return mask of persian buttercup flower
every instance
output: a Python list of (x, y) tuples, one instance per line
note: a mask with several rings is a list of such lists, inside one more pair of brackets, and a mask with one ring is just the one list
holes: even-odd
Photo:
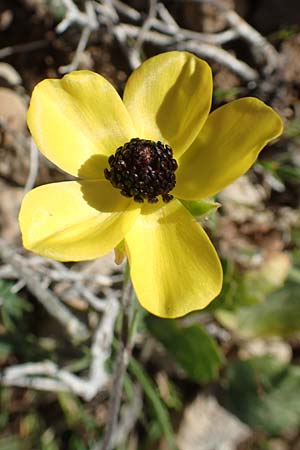
[(282, 120), (272, 109), (256, 98), (242, 98), (221, 107), (209, 115), (212, 96), (212, 77), (210, 68), (206, 62), (186, 52), (168, 52), (149, 59), (133, 72), (126, 84), (123, 101), (109, 82), (99, 74), (84, 70), (71, 73), (60, 79), (46, 79), (35, 87), (28, 112), (28, 126), (39, 149), (46, 157), (78, 180), (49, 184), (35, 188), (25, 196), (20, 213), (20, 222), (24, 247), (41, 255), (61, 261), (80, 261), (101, 257), (124, 241), (132, 280), (139, 301), (150, 312), (162, 317), (177, 317), (206, 306), (220, 291), (222, 283), (222, 269), (216, 252), (205, 232), (183, 205), (180, 200), (197, 200), (212, 196), (248, 170), (264, 146), (282, 133)]

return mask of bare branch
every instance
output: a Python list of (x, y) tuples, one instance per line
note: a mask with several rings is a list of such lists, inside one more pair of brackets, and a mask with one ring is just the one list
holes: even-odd
[[(164, 32), (153, 31), (153, 30), (145, 32), (143, 38), (145, 42), (151, 42), (156, 45), (165, 46), (175, 45), (179, 42), (184, 42), (192, 39), (200, 43), (208, 43), (218, 45), (226, 43), (233, 39), (238, 35), (232, 30), (228, 30), (224, 32), (214, 34), (197, 32), (181, 29), (176, 33), (167, 28), (159, 21), (153, 21), (153, 28), (161, 30), (164, 28)], [(129, 24), (121, 24), (116, 26), (116, 28), (121, 29), (128, 37), (135, 38), (138, 36), (140, 28), (138, 26)]]
[[(105, 362), (111, 354), (111, 350), (114, 331), (114, 326), (119, 310), (119, 302), (112, 296), (109, 300), (103, 317), (100, 325), (95, 334), (91, 350), (92, 360), (89, 376), (90, 380), (92, 380), (92, 384), (95, 394), (99, 391), (100, 387), (106, 383), (107, 379), (106, 372), (99, 373), (99, 369), (104, 367)], [(95, 395), (92, 391), (91, 399)]]
[(227, 30), (222, 32), (216, 33), (206, 33), (193, 31), (179, 27), (179, 26), (169, 12), (165, 6), (161, 2), (157, 6), (158, 12), (162, 19), (163, 20), (153, 20), (153, 28), (165, 34), (169, 34), (176, 38), (176, 41), (191, 40), (218, 45), (226, 43), (236, 38), (238, 35), (237, 31), (233, 30)]
[(135, 9), (127, 5), (119, 0), (112, 0), (112, 3), (116, 10), (123, 14), (133, 21), (139, 21), (141, 18), (141, 14)]
[(133, 52), (131, 47), (129, 47), (128, 42), (128, 38), (124, 30), (118, 26), (120, 19), (117, 11), (112, 0), (103, 0), (104, 5), (95, 6), (95, 9), (101, 13), (102, 11), (104, 21), (111, 32), (115, 38), (119, 43), (122, 50), (124, 54), (127, 59), (131, 69), (135, 69), (140, 65), (141, 61), (139, 55), (135, 52)]
[(166, 7), (163, 3), (158, 3), (157, 5), (157, 9), (159, 17), (160, 17), (165, 24), (175, 32), (179, 31), (180, 29), (179, 25), (177, 23)]
[(66, 13), (64, 18), (58, 25), (57, 24), (56, 31), (60, 34), (66, 31), (68, 27), (74, 23), (76, 23), (84, 27), (88, 25), (87, 20), (87, 15), (79, 10), (75, 3), (71, 0), (62, 0), (62, 2), (66, 8)]
[(88, 401), (95, 397), (98, 392), (105, 389), (108, 383), (109, 376), (106, 370), (105, 363), (111, 353), (111, 349), (114, 332), (114, 326), (117, 316), (119, 308), (118, 302), (113, 296), (107, 300), (107, 307), (96, 331), (94, 335), (91, 351), (91, 355), (92, 359), (89, 372), (89, 377), (86, 379), (81, 378), (66, 370), (60, 368), (51, 361), (46, 361), (38, 363), (28, 363), (6, 368), (0, 375), (0, 384), (8, 386), (18, 386), (51, 391), (55, 392), (66, 391), (72, 392)]
[(38, 176), (39, 164), (39, 153), (37, 148), (32, 138), (31, 137), (30, 144), (30, 165), (28, 177), (24, 188), (24, 194), (33, 188), (35, 184), (37, 176)]
[(226, 16), (228, 22), (236, 33), (245, 40), (250, 43), (253, 55), (259, 64), (260, 63), (267, 62), (264, 72), (267, 74), (271, 73), (277, 66), (279, 61), (279, 56), (277, 52), (273, 46), (256, 30), (251, 26), (234, 11), (232, 9), (231, 11), (227, 11)]
[(132, 401), (128, 404), (124, 404), (121, 409), (120, 416), (120, 420), (118, 426), (118, 428), (115, 432), (113, 438), (113, 447), (121, 445), (125, 440), (133, 429), (140, 416), (141, 411), (143, 406), (141, 389), (139, 386), (135, 386), (134, 393)]
[(123, 289), (122, 304), (122, 327), (121, 338), (119, 344), (119, 349), (113, 377), (113, 388), (110, 399), (108, 410), (108, 418), (103, 442), (100, 450), (111, 450), (113, 445), (113, 438), (118, 421), (118, 417), (120, 409), (124, 377), (129, 360), (129, 356), (131, 351), (129, 339), (129, 335), (131, 314), (131, 304), (133, 292), (133, 287), (131, 282), (129, 279), (125, 284)]
[(58, 70), (61, 74), (64, 74), (75, 70), (78, 69), (80, 63), (80, 59), (87, 46), (88, 42), (91, 32), (90, 28), (87, 26), (85, 26), (82, 31), (81, 34), (77, 47), (72, 60), (71, 63), (63, 66), (60, 66)]
[[(134, 388), (134, 392), (132, 400), (128, 403), (123, 405), (120, 412), (120, 420), (117, 428), (114, 433), (112, 437), (112, 448), (120, 446), (126, 442), (130, 433), (133, 429), (140, 416), (143, 407), (141, 387), (137, 384)], [(97, 450), (101, 449), (102, 440), (95, 444), (92, 450)]]
[(78, 44), (76, 49), (72, 60), (69, 64), (59, 67), (59, 72), (63, 74), (73, 71), (78, 69), (80, 63), (80, 59), (87, 46), (89, 38), (92, 32), (96, 30), (99, 26), (97, 19), (96, 13), (92, 1), (86, 1), (85, 6), (85, 13), (80, 11), (73, 1), (74, 0), (62, 0), (67, 9), (67, 11), (64, 19), (57, 25), (56, 30), (59, 33), (63, 33), (71, 24), (76, 23), (83, 27)]
[(14, 45), (16, 46), (5, 47), (1, 49), (0, 50), (0, 59), (3, 59), (14, 54), (19, 53), (24, 53), (32, 51), (38, 50), (47, 46), (48, 45), (48, 41), (44, 40), (38, 40), (40, 41), (35, 41), (24, 44)]
[(279, 60), (279, 55), (273, 46), (268, 42), (266, 38), (250, 25), (233, 10), (230, 9), (219, 0), (194, 0), (195, 2), (202, 3), (209, 3), (214, 5), (222, 12), (228, 23), (237, 34), (240, 37), (250, 44), (251, 49), (254, 57), (258, 63), (262, 63), (266, 61), (266, 65), (263, 71), (267, 74), (269, 74), (277, 67)]
[(193, 52), (201, 57), (211, 59), (223, 65), (239, 75), (243, 79), (247, 81), (251, 81), (258, 78), (258, 73), (244, 62), (237, 59), (232, 55), (228, 52), (222, 49), (212, 45), (208, 44), (198, 44), (193, 41), (188, 41), (176, 47), (180, 50), (185, 50)]
[(150, 5), (149, 8), (149, 12), (147, 17), (139, 31), (136, 41), (132, 49), (132, 51), (139, 55), (140, 52), (144, 41), (144, 37), (147, 32), (151, 29), (153, 22), (154, 18), (155, 20), (157, 10), (156, 9), (157, 4), (157, 0), (149, 0)]
[(66, 308), (50, 290), (43, 288), (40, 278), (30, 269), (18, 261), (13, 250), (4, 243), (3, 240), (0, 240), (0, 258), (10, 264), (19, 275), (19, 277), (25, 281), (27, 287), (48, 312), (51, 315), (57, 319), (72, 338), (72, 339), (78, 342), (88, 339), (89, 331), (83, 323)]
[[(40, 274), (43, 286), (45, 290), (50, 284), (63, 282), (63, 290), (60, 289), (60, 299), (64, 302), (69, 302), (69, 299), (75, 298), (79, 298), (84, 301), (96, 311), (103, 312), (106, 308), (107, 300), (98, 297), (97, 293), (101, 290), (105, 295), (110, 292), (108, 290), (114, 283), (122, 281), (123, 277), (122, 274), (110, 275), (98, 274), (94, 274), (93, 265), (95, 262), (86, 263), (82, 270), (73, 270), (60, 262), (53, 260), (48, 260), (37, 255), (31, 254), (26, 254), (26, 258), (19, 253), (15, 253), (15, 257), (21, 265), (27, 267), (33, 271), (35, 275)], [(13, 280), (18, 279), (19, 274), (8, 261), (4, 265), (0, 266), (0, 277)], [(115, 295), (119, 294), (115, 289)], [(91, 272), (93, 273), (92, 279)]]
[(9, 378), (4, 371), (4, 375), (0, 375), (0, 384), (4, 386), (11, 386), (20, 387), (39, 390), (51, 392), (71, 392), (65, 385), (65, 384), (51, 378), (43, 377), (23, 377), (21, 376), (17, 379), (13, 378)]
[[(172, 35), (168, 34), (164, 34), (156, 31), (148, 31), (144, 33), (144, 42), (151, 42), (156, 45), (163, 46), (169, 46), (177, 42), (176, 38)], [(116, 26), (114, 32), (122, 33), (124, 41), (126, 43), (128, 38), (137, 38), (139, 33), (140, 28), (138, 26), (129, 24), (123, 24), (123, 23)]]

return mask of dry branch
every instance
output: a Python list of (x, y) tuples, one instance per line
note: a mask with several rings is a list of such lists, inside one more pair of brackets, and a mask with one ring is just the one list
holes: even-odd
[(38, 276), (18, 259), (16, 253), (1, 240), (0, 241), (0, 258), (4, 261), (12, 266), (19, 276), (25, 282), (28, 289), (44, 307), (50, 315), (52, 315), (64, 328), (73, 340), (79, 342), (86, 340), (89, 336), (89, 331), (85, 325), (64, 306), (56, 296), (48, 289), (43, 287), (40, 277)]
[(64, 369), (59, 368), (56, 364), (50, 361), (46, 361), (38, 363), (29, 363), (8, 367), (0, 375), (0, 384), (7, 386), (18, 386), (55, 392), (68, 391), (73, 393), (88, 401), (95, 397), (97, 393), (106, 389), (109, 381), (109, 375), (106, 370), (105, 365), (106, 360), (110, 357), (115, 323), (118, 314), (119, 306), (118, 302), (113, 296), (107, 300), (107, 306), (99, 325), (94, 334), (91, 352), (91, 361), (88, 378), (82, 378)]

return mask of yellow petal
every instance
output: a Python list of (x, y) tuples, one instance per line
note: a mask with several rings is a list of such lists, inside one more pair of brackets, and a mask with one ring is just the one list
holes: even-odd
[(208, 115), (211, 106), (212, 86), (212, 78), (210, 68), (206, 62), (189, 53), (173, 51), (161, 54), (151, 58), (144, 62), (130, 77), (125, 88), (124, 97), (124, 102), (137, 129), (138, 137), (156, 141), (160, 140), (172, 147), (176, 157), (182, 154), (191, 144), (199, 132)]
[(194, 143), (179, 160), (179, 168), (176, 173), (176, 186), (172, 193), (182, 199), (193, 200), (212, 196), (243, 174), (252, 166), (261, 150), (266, 144), (280, 135), (283, 128), (282, 122), (278, 114), (271, 108), (258, 99), (249, 97), (240, 99), (223, 106), (212, 113)]
[(38, 84), (33, 91), (27, 118), (29, 128), (39, 149), (48, 159), (70, 174), (84, 178), (99, 178), (103, 173), (103, 169), (109, 155), (115, 152), (115, 150), (136, 135), (129, 115), (121, 99), (110, 83), (101, 76), (95, 73), (83, 70), (74, 72), (66, 75), (61, 79), (47, 79)]
[(125, 238), (130, 266), (131, 276), (138, 299), (146, 310), (160, 317), (171, 318), (182, 316), (194, 310), (202, 309), (214, 299), (220, 291), (222, 283), (222, 270), (219, 259), (212, 244), (204, 231), (190, 214), (176, 199), (152, 214), (141, 214)]
[(115, 247), (123, 238), (133, 224), (139, 212), (139, 208), (128, 199), (124, 197), (106, 181), (84, 181), (82, 182), (65, 182), (50, 184), (38, 187), (26, 194), (23, 200), (19, 218), (24, 247), (45, 257), (63, 261), (76, 261), (92, 259), (102, 256)]

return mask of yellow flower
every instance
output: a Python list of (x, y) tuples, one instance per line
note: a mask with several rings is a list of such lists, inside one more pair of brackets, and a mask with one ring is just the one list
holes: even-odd
[[(24, 247), (46, 257), (62, 261), (76, 261), (93, 259), (104, 255), (124, 240), (134, 287), (140, 302), (149, 312), (162, 317), (178, 317), (194, 310), (203, 308), (220, 293), (222, 282), (222, 269), (216, 252), (204, 230), (183, 206), (180, 200), (196, 200), (214, 195), (249, 169), (264, 146), (282, 133), (282, 121), (272, 109), (256, 98), (243, 98), (223, 106), (209, 115), (212, 95), (212, 77), (210, 68), (206, 62), (186, 52), (168, 52), (149, 59), (132, 73), (125, 88), (123, 102), (109, 82), (98, 74), (86, 70), (73, 72), (60, 79), (43, 80), (34, 90), (28, 113), (28, 125), (36, 143), (42, 153), (59, 167), (79, 179), (37, 187), (25, 196), (20, 213), (20, 222)], [(138, 178), (140, 185), (126, 185), (125, 176)], [(153, 185), (148, 171), (153, 171)], [(161, 160), (161, 152), (167, 160)], [(118, 156), (114, 155), (121, 146)]]

